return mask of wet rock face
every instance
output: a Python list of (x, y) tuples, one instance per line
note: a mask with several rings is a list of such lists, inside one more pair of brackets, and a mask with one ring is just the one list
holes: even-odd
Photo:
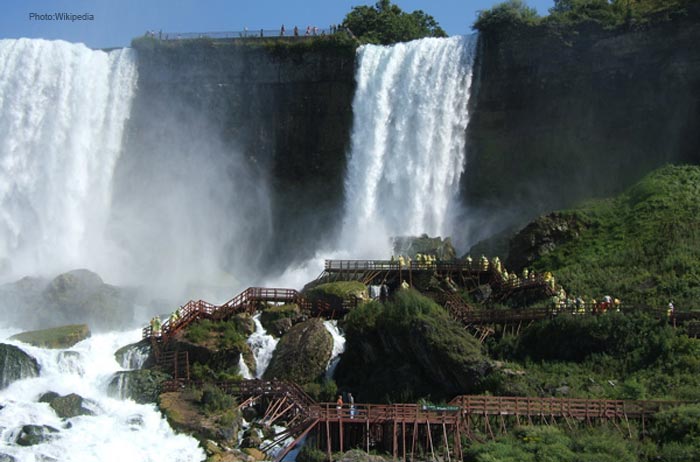
[(110, 395), (121, 399), (131, 399), (140, 404), (155, 403), (161, 391), (161, 386), (163, 382), (169, 378), (168, 375), (160, 372), (145, 369), (143, 370), (121, 371), (114, 374), (108, 386), (108, 391)]
[(588, 23), (565, 31), (544, 27), (529, 27), (480, 35), (478, 56), (475, 68), (468, 133), (468, 166), (463, 177), (464, 203), (470, 205), (470, 216), (478, 216), (469, 227), (476, 240), (513, 224), (523, 225), (541, 213), (569, 207), (587, 198), (611, 196), (620, 192), (654, 169), (667, 163), (697, 163), (700, 151), (698, 97), (700, 77), (700, 49), (693, 45), (700, 41), (700, 8), (695, 4), (685, 16), (636, 28), (607, 29)]
[(4, 388), (15, 381), (31, 377), (35, 377), (39, 375), (39, 365), (35, 359), (20, 349), (12, 345), (0, 344), (0, 389)]
[(507, 268), (520, 272), (524, 268), (530, 265), (539, 258), (553, 251), (559, 246), (579, 237), (582, 232), (588, 227), (584, 220), (574, 214), (551, 213), (540, 217), (528, 225), (515, 235), (510, 242), (508, 258), (505, 263)]
[(51, 440), (59, 430), (47, 425), (24, 425), (22, 428), (16, 439), (16, 443), (21, 446), (30, 446), (42, 443)]
[(42, 402), (48, 403), (58, 416), (65, 419), (83, 415), (93, 415), (94, 413), (90, 410), (84, 407), (85, 402), (84, 398), (77, 394), (73, 393), (65, 396), (61, 396), (54, 392), (48, 392), (40, 397), (39, 401)]
[(316, 318), (297, 324), (293, 327), (280, 339), (269, 365), (264, 374), (265, 379), (274, 379), (289, 380), (301, 384), (312, 382), (324, 373), (332, 352), (333, 342), (332, 335), (328, 332), (320, 319)]

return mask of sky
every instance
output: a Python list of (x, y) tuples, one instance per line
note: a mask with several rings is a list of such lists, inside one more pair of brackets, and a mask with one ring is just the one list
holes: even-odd
[[(0, 38), (17, 38), (21, 37), (55, 39), (84, 43), (93, 48), (104, 48), (128, 46), (132, 38), (142, 35), (148, 30), (176, 33), (199, 32), (217, 32), (266, 29), (275, 30), (284, 24), (290, 32), (296, 24), (302, 31), (309, 25), (327, 29), (331, 24), (339, 24), (353, 6), (372, 5), (377, 1), (351, 0), (3, 0), (0, 12)], [(478, 11), (489, 8), (502, 0), (393, 0), (399, 7), (408, 12), (419, 9), (433, 16), (449, 35), (469, 34)], [(554, 0), (525, 0), (542, 15), (552, 6)], [(47, 16), (55, 17), (54, 13), (92, 16), (93, 20), (46, 20)]]

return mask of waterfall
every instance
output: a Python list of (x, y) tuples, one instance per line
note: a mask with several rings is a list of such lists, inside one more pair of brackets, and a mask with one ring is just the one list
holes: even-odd
[(476, 40), (474, 36), (444, 38), (429, 38), (387, 46), (364, 45), (358, 49), (356, 76), (357, 87), (353, 102), (353, 125), (345, 186), (345, 207), (342, 230), (334, 248), (318, 250), (314, 258), (290, 268), (282, 275), (267, 282), (275, 286), (300, 287), (318, 274), (323, 267), (324, 259), (365, 258), (388, 258), (391, 252), (391, 238), (395, 236), (428, 234), (434, 236), (449, 236), (453, 231), (452, 217), (459, 212), (459, 181), (465, 167), (466, 149), (466, 129), (469, 118), (468, 107)]
[[(112, 461), (128, 460), (133, 461), (167, 460), (186, 462), (204, 460), (205, 456), (196, 439), (176, 433), (169, 427), (166, 420), (153, 405), (141, 405), (129, 400), (114, 399), (108, 396), (108, 383), (120, 369), (113, 353), (120, 347), (140, 339), (142, 333), (138, 330), (94, 335), (67, 350), (51, 350), (38, 348), (12, 341), (0, 340), (17, 346), (38, 360), (41, 369), (39, 377), (16, 381), (0, 392), (0, 454), (6, 454), (18, 461), (50, 460), (73, 461), (99, 460)], [(85, 404), (95, 415), (74, 417), (63, 421), (46, 403), (38, 402), (39, 397), (50, 390), (64, 396), (75, 392), (85, 399)], [(58, 430), (48, 442), (24, 448), (14, 443), (20, 427), (30, 425), (51, 426)]]
[(329, 360), (326, 372), (326, 379), (332, 379), (336, 368), (340, 360), (340, 354), (345, 351), (345, 343), (346, 341), (344, 336), (341, 332), (337, 325), (337, 320), (324, 321), (324, 326), (331, 335), (333, 339), (333, 345), (331, 357)]
[(90, 50), (86, 46), (59, 41), (19, 39), (15, 40), (0, 40), (0, 279), (31, 274), (48, 274), (78, 267), (89, 266), (98, 270), (108, 264), (110, 256), (104, 236), (111, 201), (113, 172), (120, 154), (123, 130), (129, 114), (136, 81), (136, 67), (133, 51), (125, 49), (107, 52)]
[(367, 45), (359, 48), (356, 75), (357, 87), (353, 102), (353, 125), (350, 154), (345, 186), (346, 192), (345, 218), (340, 248), (352, 250), (355, 257), (387, 258), (390, 251), (389, 238), (399, 235), (418, 235), (425, 233), (434, 236), (451, 234), (451, 220), (458, 203), (459, 180), (464, 169), (469, 96), (475, 40), (471, 37), (453, 37), (445, 39), (430, 38), (397, 44), (390, 47)]
[(247, 342), (249, 345), (254, 355), (256, 366), (256, 378), (261, 378), (269, 364), (275, 349), (279, 340), (268, 334), (260, 322), (260, 312), (253, 317), (255, 327), (255, 331), (249, 338)]

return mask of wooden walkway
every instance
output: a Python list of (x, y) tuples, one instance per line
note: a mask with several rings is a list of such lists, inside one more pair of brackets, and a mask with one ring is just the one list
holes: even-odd
[[(252, 315), (259, 310), (261, 303), (297, 303), (300, 307), (309, 309), (314, 308), (311, 303), (306, 300), (301, 293), (293, 289), (281, 288), (272, 288), (250, 287), (222, 305), (215, 305), (202, 300), (191, 300), (179, 308), (179, 316), (175, 318), (171, 317), (162, 324), (159, 331), (154, 331), (153, 326), (149, 325), (142, 329), (142, 338), (165, 343), (192, 323), (201, 319), (210, 319), (216, 321), (225, 320), (238, 313), (248, 313)], [(318, 313), (324, 312), (328, 308), (322, 303), (317, 303), (315, 307)]]
[[(237, 397), (241, 407), (264, 403), (265, 410), (262, 420), (266, 425), (282, 422), (286, 428), (275, 436), (263, 449), (270, 452), (277, 447), (276, 460), (281, 460), (303, 437), (312, 436), (315, 443), (330, 453), (356, 447), (369, 451), (373, 448), (391, 452), (396, 459), (418, 450), (435, 452), (438, 448), (445, 452), (445, 460), (455, 457), (461, 460), (461, 436), (476, 440), (480, 435), (494, 438), (497, 433), (505, 433), (510, 426), (538, 423), (551, 425), (565, 424), (571, 427), (577, 423), (591, 424), (611, 421), (621, 432), (630, 431), (629, 420), (640, 421), (643, 428), (647, 418), (662, 410), (687, 403), (675, 401), (642, 401), (622, 400), (462, 395), (456, 397), (446, 405), (394, 404), (358, 403), (340, 406), (335, 403), (317, 403), (295, 384), (279, 381), (249, 380), (238, 382), (224, 382), (216, 384), (224, 391)], [(163, 391), (177, 391), (194, 382), (179, 379), (165, 382)], [(291, 437), (292, 443), (284, 445)]]

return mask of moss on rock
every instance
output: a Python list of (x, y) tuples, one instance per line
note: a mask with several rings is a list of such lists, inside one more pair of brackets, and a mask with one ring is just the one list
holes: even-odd
[(280, 337), (291, 329), (292, 325), (301, 318), (301, 310), (297, 304), (288, 304), (284, 305), (266, 307), (262, 312), (260, 318), (261, 323), (267, 332), (277, 337)]
[(11, 337), (12, 340), (17, 340), (37, 347), (46, 348), (62, 349), (69, 348), (81, 341), (89, 338), (91, 334), (87, 325), (83, 324), (76, 324), (40, 330), (24, 332)]
[(321, 301), (329, 304), (334, 309), (339, 309), (343, 306), (343, 301), (350, 298), (355, 298), (359, 300), (369, 300), (369, 295), (367, 287), (362, 283), (358, 281), (340, 281), (336, 282), (330, 282), (321, 284), (304, 290), (304, 296), (312, 302)]
[(300, 384), (305, 384), (314, 381), (324, 373), (331, 356), (333, 344), (332, 336), (327, 330), (320, 319), (314, 318), (296, 325), (280, 339), (269, 365), (264, 374), (265, 378), (269, 379), (273, 378), (293, 381)]
[(449, 399), (455, 395), (479, 390), (481, 382), (491, 366), (478, 341), (461, 326), (451, 319), (443, 309), (430, 300), (413, 291), (399, 291), (390, 302), (385, 304), (374, 302), (366, 304), (351, 312), (343, 324), (346, 334), (346, 349), (336, 371), (335, 378), (341, 388), (354, 390), (365, 401), (405, 401), (427, 396)]

